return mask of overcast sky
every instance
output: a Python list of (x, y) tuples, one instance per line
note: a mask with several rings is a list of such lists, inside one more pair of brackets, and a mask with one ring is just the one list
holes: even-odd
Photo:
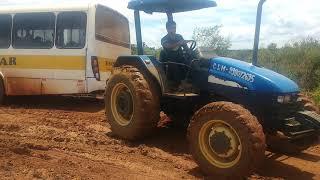
[[(255, 24), (256, 8), (259, 0), (216, 0), (218, 7), (189, 12), (181, 13), (174, 15), (175, 20), (177, 23), (177, 31), (187, 39), (192, 38), (193, 29), (196, 27), (223, 25), (222, 34), (230, 37), (232, 44), (232, 49), (251, 49), (253, 45), (253, 41)], [(281, 45), (294, 39), (310, 36), (320, 38), (320, 0), (267, 0), (264, 7), (261, 31), (261, 45), (265, 46), (270, 43), (274, 42)], [(160, 47), (160, 38), (166, 34), (165, 26), (166, 18), (165, 14), (156, 14), (150, 15), (142, 13), (142, 22), (143, 40), (150, 46)], [(0, 0), (0, 6), (13, 5), (46, 5), (62, 3), (76, 4), (89, 2), (91, 0), (4, 0)], [(109, 6), (117, 10), (127, 16), (130, 22), (131, 30), (132, 43), (135, 43), (135, 36), (133, 16), (133, 12), (126, 8), (129, 0), (100, 0), (101, 3)]]

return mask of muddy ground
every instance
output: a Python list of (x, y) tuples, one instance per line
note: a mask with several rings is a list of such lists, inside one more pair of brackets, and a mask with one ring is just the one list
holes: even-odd
[[(11, 99), (9, 104), (0, 108), (0, 179), (158, 179), (205, 179), (188, 153), (187, 144), (184, 131), (165, 128), (159, 129), (155, 136), (139, 142), (128, 142), (113, 137), (104, 115), (103, 102), (94, 100), (65, 97), (26, 97), (15, 99)], [(266, 152), (266, 157), (264, 165), (248, 179), (295, 179), (299, 180), (320, 179), (320, 146), (318, 145), (307, 150), (300, 155), (294, 157)]]

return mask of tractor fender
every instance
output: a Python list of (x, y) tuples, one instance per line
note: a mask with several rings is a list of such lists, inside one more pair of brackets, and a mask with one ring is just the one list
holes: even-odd
[(130, 65), (135, 67), (139, 69), (144, 76), (152, 77), (151, 78), (151, 80), (157, 82), (157, 83), (160, 89), (161, 87), (161, 92), (164, 92), (164, 85), (163, 78), (161, 75), (161, 67), (160, 65), (161, 63), (153, 57), (148, 56), (144, 55), (134, 55), (130, 56), (119, 56), (116, 61), (114, 65), (114, 67), (119, 67), (123, 65)]

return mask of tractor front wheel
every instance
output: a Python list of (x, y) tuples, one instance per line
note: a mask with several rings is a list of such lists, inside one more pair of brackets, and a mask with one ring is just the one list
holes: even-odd
[(159, 98), (156, 89), (152, 87), (152, 83), (148, 83), (148, 82), (137, 68), (130, 66), (122, 66), (114, 69), (114, 73), (107, 84), (106, 91), (105, 100), (107, 120), (110, 123), (112, 132), (119, 137), (130, 140), (134, 140), (142, 138), (151, 134), (157, 126), (157, 124), (160, 118), (160, 107)]
[(188, 137), (191, 153), (203, 172), (208, 175), (213, 176), (238, 178), (250, 175), (254, 169), (258, 167), (264, 158), (265, 146), (265, 138), (262, 127), (255, 117), (249, 111), (238, 105), (228, 102), (215, 102), (205, 106), (195, 113), (190, 123), (188, 130)]

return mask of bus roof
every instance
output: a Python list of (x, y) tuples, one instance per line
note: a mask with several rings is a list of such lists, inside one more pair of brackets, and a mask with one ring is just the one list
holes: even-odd
[[(93, 3), (73, 4), (66, 4), (60, 3), (62, 4), (49, 4), (51, 5), (46, 4), (42, 4), (35, 6), (33, 4), (27, 5), (21, 5), (1, 6), (0, 9), (0, 14), (23, 13), (42, 12), (50, 12), (69, 11), (87, 11), (91, 8), (95, 7), (97, 5), (101, 5), (97, 3)], [(102, 5), (103, 6), (107, 7), (108, 6)], [(112, 9), (109, 7), (108, 7), (108, 8)]]

